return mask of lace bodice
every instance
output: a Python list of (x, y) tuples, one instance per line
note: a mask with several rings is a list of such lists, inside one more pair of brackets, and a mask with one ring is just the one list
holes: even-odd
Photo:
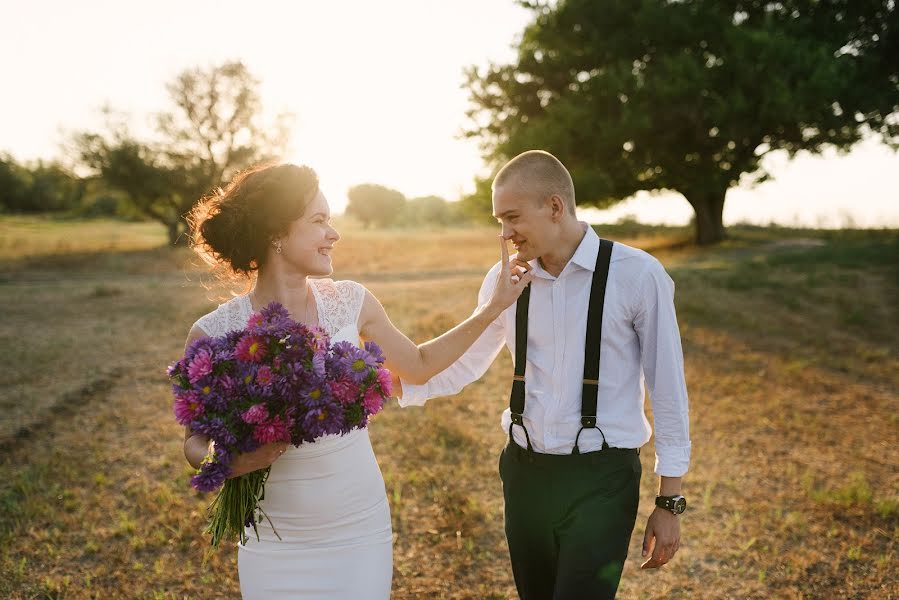
[[(359, 335), (357, 322), (364, 298), (365, 288), (359, 283), (352, 281), (334, 281), (330, 279), (310, 279), (309, 282), (315, 299), (320, 324), (334, 341), (349, 341), (358, 345)], [(234, 298), (218, 306), (215, 310), (200, 318), (196, 323), (207, 335), (214, 337), (223, 335), (230, 331), (243, 329), (252, 313), (251, 303), (247, 294)]]

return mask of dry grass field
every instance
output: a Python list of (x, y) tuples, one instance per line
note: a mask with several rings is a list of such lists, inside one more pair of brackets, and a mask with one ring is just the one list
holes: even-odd
[[(675, 281), (691, 404), (692, 463), (684, 485), (691, 506), (682, 519), (682, 546), (674, 561), (657, 572), (640, 571), (640, 544), (655, 490), (652, 443), (645, 448), (641, 506), (619, 598), (899, 598), (899, 457), (895, 449), (899, 424), (899, 231), (801, 231), (735, 228), (730, 241), (710, 251), (689, 246), (685, 230), (611, 226), (599, 234), (649, 250), (664, 262)], [(214, 287), (187, 249), (164, 249), (164, 231), (153, 225), (2, 217), (0, 227), (0, 348), (5, 358), (0, 387), (0, 598), (237, 598), (236, 549), (224, 548), (203, 566), (205, 496), (192, 491), (164, 374), (165, 365), (178, 357), (192, 321), (214, 307), (224, 288)], [(502, 526), (501, 489), (495, 466), (506, 437), (497, 424), (507, 398), (511, 361), (504, 351), (486, 376), (456, 397), (405, 410), (393, 403), (371, 424), (371, 436), (385, 478), (395, 533), (394, 598), (515, 598)], [(496, 259), (495, 229), (406, 232), (344, 231), (335, 256), (336, 277), (360, 280), (381, 299), (395, 323), (413, 339), (424, 342), (470, 313), (483, 273)]]

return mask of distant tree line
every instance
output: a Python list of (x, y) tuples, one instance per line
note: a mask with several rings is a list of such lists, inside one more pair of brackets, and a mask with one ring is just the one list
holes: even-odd
[(0, 155), (0, 210), (7, 212), (29, 213), (69, 211), (79, 208), (85, 195), (86, 183), (59, 164), (39, 162), (32, 164), (18, 163), (11, 155)]
[(408, 199), (399, 191), (377, 184), (365, 183), (351, 187), (347, 193), (348, 203), (345, 214), (354, 218), (367, 227), (401, 227), (431, 225), (444, 226), (464, 224), (470, 221), (469, 215), (463, 211), (460, 202), (449, 202), (438, 196), (427, 196)]
[[(27, 213), (63, 212), (78, 216), (106, 216), (156, 220), (166, 227), (171, 244), (185, 243), (187, 226), (184, 216), (202, 196), (227, 183), (235, 173), (255, 163), (275, 160), (285, 153), (292, 115), (280, 114), (273, 125), (260, 122), (262, 110), (257, 81), (241, 62), (229, 62), (207, 68), (187, 69), (167, 85), (170, 107), (152, 116), (156, 130), (150, 139), (139, 139), (128, 128), (125, 116), (104, 107), (105, 122), (104, 131), (77, 131), (68, 141), (67, 155), (72, 167), (56, 163), (21, 164), (8, 155), (0, 155), (0, 212)], [(445, 226), (465, 219), (455, 205), (433, 196), (407, 200), (401, 193), (373, 184), (365, 184), (352, 189), (352, 212), (367, 226), (419, 225), (427, 222)]]

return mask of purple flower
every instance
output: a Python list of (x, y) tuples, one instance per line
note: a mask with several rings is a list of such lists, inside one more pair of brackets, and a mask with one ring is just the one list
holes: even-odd
[(207, 492), (214, 491), (222, 486), (227, 477), (232, 472), (229, 466), (215, 461), (211, 461), (203, 464), (197, 474), (192, 477), (191, 482), (196, 489), (202, 492)]
[(303, 427), (307, 435), (314, 439), (327, 434), (344, 433), (343, 429), (344, 423), (344, 410), (337, 402), (326, 402), (318, 406), (311, 408), (306, 414), (303, 421)]
[(224, 445), (218, 444), (214, 444), (214, 460), (219, 463), (223, 465), (230, 465), (233, 459), (233, 454)]
[(208, 436), (218, 443), (228, 446), (235, 444), (237, 439), (234, 433), (228, 427), (224, 420), (220, 417), (214, 417), (208, 418), (202, 417), (196, 420), (191, 423), (191, 427), (197, 432)]
[(364, 345), (365, 351), (372, 355), (373, 358), (377, 363), (382, 364), (385, 362), (385, 358), (382, 352), (380, 347), (374, 342), (370, 341), (366, 341)]
[(315, 376), (320, 378), (324, 378), (326, 374), (326, 358), (324, 352), (316, 352), (312, 358), (312, 369)]
[(378, 368), (378, 363), (373, 355), (362, 349), (351, 345), (350, 349), (346, 349), (339, 361), (342, 370), (354, 380), (361, 383), (370, 374), (371, 370)]

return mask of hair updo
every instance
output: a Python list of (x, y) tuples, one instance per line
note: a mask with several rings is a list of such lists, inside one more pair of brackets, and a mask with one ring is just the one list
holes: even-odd
[(264, 266), (269, 246), (273, 240), (285, 234), (291, 222), (302, 216), (308, 204), (318, 192), (318, 178), (314, 170), (306, 166), (282, 164), (273, 166), (254, 166), (240, 173), (223, 189), (219, 188), (201, 200), (190, 212), (187, 219), (190, 226), (192, 247), (206, 262), (214, 266), (227, 266), (233, 273), (247, 276)]

